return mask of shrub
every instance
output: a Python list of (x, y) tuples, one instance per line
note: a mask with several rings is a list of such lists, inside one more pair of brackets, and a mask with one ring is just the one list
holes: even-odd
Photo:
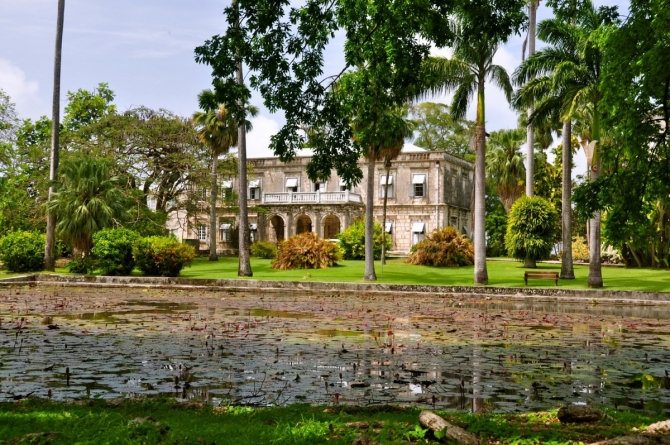
[(92, 253), (96, 259), (97, 266), (103, 275), (130, 275), (135, 266), (135, 262), (132, 249), (133, 245), (141, 236), (136, 232), (122, 227), (115, 229), (105, 229), (94, 234)]
[(74, 273), (87, 274), (92, 273), (95, 268), (95, 263), (93, 259), (89, 256), (81, 256), (77, 255), (73, 260), (67, 263), (66, 267), (70, 273)]
[(549, 258), (558, 229), (558, 215), (554, 206), (550, 202), (540, 197), (522, 197), (515, 202), (510, 211), (508, 218), (508, 225), (505, 240), (509, 255), (518, 259), (528, 259), (538, 261)]
[(190, 264), (195, 257), (195, 249), (191, 246), (181, 243), (177, 240), (170, 237), (153, 236), (139, 239), (133, 245), (133, 255), (137, 266), (144, 275), (153, 276), (161, 276), (176, 277), (185, 266)]
[(252, 256), (260, 258), (268, 259), (272, 259), (276, 258), (277, 252), (277, 246), (269, 242), (259, 241), (251, 244), (251, 252)]
[(327, 268), (336, 265), (341, 258), (341, 254), (337, 245), (330, 241), (318, 238), (317, 235), (311, 232), (307, 232), (294, 236), (280, 243), (278, 249), (277, 256), (271, 265), (275, 269), (283, 270), (298, 269), (306, 269)]
[(440, 229), (436, 229), (429, 233), (426, 238), (414, 246), (407, 262), (411, 264), (441, 267), (455, 267), (472, 265), (474, 262), (474, 252), (473, 245), (466, 236), (462, 235), (453, 227), (447, 227)]
[[(342, 252), (344, 259), (351, 260), (358, 260), (365, 259), (365, 219), (357, 219), (345, 230), (336, 236), (340, 241), (339, 246)], [(382, 241), (385, 238), (386, 246), (385, 251), (389, 251), (392, 246), (392, 241), (391, 236), (387, 234), (382, 239), (382, 227), (380, 222), (375, 221), (373, 225), (373, 237), (374, 241), (373, 245), (374, 259), (381, 259)]]
[(44, 269), (45, 244), (46, 240), (45, 235), (37, 233), (24, 231), (17, 231), (9, 233), (0, 240), (0, 258), (8, 271), (17, 272), (40, 271)]
[(572, 242), (572, 252), (573, 260), (577, 261), (586, 262), (590, 262), (590, 253), (588, 245), (583, 237), (577, 236)]

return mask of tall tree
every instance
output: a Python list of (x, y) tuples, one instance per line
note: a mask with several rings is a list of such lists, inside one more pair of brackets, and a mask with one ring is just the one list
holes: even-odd
[(429, 102), (422, 102), (410, 108), (411, 121), (415, 127), (416, 137), (413, 142), (419, 146), (431, 150), (443, 150), (453, 155), (473, 161), (474, 157), (470, 148), (470, 141), (474, 133), (474, 122), (466, 119), (458, 121), (453, 118), (446, 104)]
[(454, 119), (462, 119), (465, 115), (469, 104), (475, 94), (477, 98), (476, 128), (475, 137), (475, 192), (474, 233), (475, 259), (474, 282), (478, 285), (488, 285), (486, 260), (485, 215), (485, 173), (486, 145), (485, 114), (485, 81), (491, 81), (503, 91), (507, 100), (511, 100), (512, 88), (508, 74), (503, 67), (493, 64), (493, 58), (502, 40), (485, 36), (478, 38), (457, 38), (452, 59), (430, 58), (425, 62), (425, 71), (432, 84), (428, 90), (431, 93), (441, 93), (454, 90), (454, 95), (450, 109)]
[[(571, 120), (578, 110), (587, 110), (589, 115), (590, 139), (584, 140), (586, 148), (591, 148), (593, 153), (588, 158), (590, 181), (596, 181), (601, 170), (600, 150), (597, 145), (602, 145), (601, 123), (602, 113), (600, 103), (602, 99), (601, 84), (601, 76), (603, 59), (602, 50), (598, 41), (598, 35), (606, 31), (617, 19), (616, 8), (595, 8), (589, 0), (581, 3), (579, 8), (573, 11), (576, 19), (571, 23), (561, 19), (546, 20), (540, 23), (538, 34), (540, 38), (551, 46), (540, 51), (526, 61), (516, 70), (516, 80), (523, 85), (519, 92), (519, 103), (527, 103), (536, 99), (536, 114), (547, 113), (549, 109), (560, 110), (562, 121)], [(588, 283), (590, 287), (603, 287), (600, 253), (600, 213), (595, 211), (590, 222), (590, 262)], [(570, 143), (568, 127), (564, 125), (563, 133), (564, 139), (564, 165), (571, 165), (568, 157), (572, 151), (565, 149)], [(565, 272), (566, 278), (570, 277), (569, 265), (565, 264)], [(563, 180), (564, 193), (568, 191), (568, 181)], [(563, 203), (570, 203), (569, 197), (563, 196)], [(563, 217), (567, 218), (567, 207), (563, 211)], [(564, 246), (568, 236), (564, 234)]]
[[(535, 132), (533, 122), (529, 120), (527, 127), (526, 146), (527, 153), (526, 154), (527, 165), (526, 170), (526, 195), (532, 198), (534, 191), (534, 177), (535, 169), (534, 162)], [(539, 5), (539, 0), (530, 0), (528, 4), (529, 16), (529, 20), (527, 40), (529, 58), (535, 54), (536, 34), (536, 25), (537, 9)], [(534, 107), (532, 103), (530, 103), (527, 112), (529, 117), (533, 115)]]
[[(210, 181), (210, 261), (217, 261), (216, 244), (217, 223), (216, 210), (218, 194), (218, 176), (217, 169), (220, 155), (227, 154), (231, 147), (238, 145), (238, 129), (236, 123), (232, 121), (225, 105), (212, 106), (217, 102), (214, 93), (210, 90), (205, 90), (199, 94), (199, 106), (206, 111), (196, 112), (192, 118), (197, 127), (198, 136), (203, 144), (209, 148), (211, 154)], [(250, 115), (254, 116), (258, 113), (256, 107), (248, 107)], [(251, 128), (251, 123), (246, 120), (245, 125), (249, 131)], [(239, 191), (244, 194), (244, 189)]]
[(514, 202), (523, 195), (526, 170), (520, 149), (525, 140), (525, 132), (521, 129), (492, 131), (488, 144), (490, 148), (486, 155), (486, 174), (488, 180), (497, 191), (506, 213), (508, 214)]
[[(54, 68), (53, 89), (52, 118), (52, 140), (51, 151), (50, 172), (49, 179), (53, 184), (57, 179), (58, 175), (59, 149), (60, 105), (60, 91), (62, 40), (63, 33), (65, 0), (59, 0), (58, 4), (57, 27), (55, 43)], [(54, 213), (47, 216), (47, 223), (45, 253), (45, 269), (51, 271), (55, 271), (55, 228), (56, 222)], [(54, 185), (50, 185), (49, 197), (55, 192)]]

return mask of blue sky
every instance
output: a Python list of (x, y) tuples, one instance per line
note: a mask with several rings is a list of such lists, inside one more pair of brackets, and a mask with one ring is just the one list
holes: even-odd
[[(165, 108), (185, 117), (197, 110), (197, 93), (210, 87), (210, 68), (194, 63), (193, 50), (211, 36), (223, 32), (225, 23), (222, 11), (229, 1), (215, 0), (118, 0), (112, 1), (66, 0), (62, 71), (62, 102), (64, 106), (67, 91), (73, 91), (79, 88), (92, 89), (100, 82), (107, 82), (115, 92), (118, 108), (122, 110), (141, 105), (153, 108)], [(0, 81), (0, 87), (12, 97), (21, 118), (35, 118), (50, 114), (52, 89), (53, 61), (57, 0), (0, 0)], [(248, 138), (250, 156), (267, 155), (269, 139), (282, 123), (281, 115), (272, 115), (263, 107), (259, 96), (254, 96), (253, 101), (262, 111), (253, 121), (254, 127)], [(516, 115), (509, 108), (502, 94), (493, 88), (487, 90), (487, 127), (489, 131), (516, 126)], [(515, 36), (496, 55), (495, 62), (512, 71), (521, 61), (522, 36)], [(339, 72), (343, 65), (341, 50), (342, 38), (340, 34), (329, 48), (326, 60), (327, 72)], [(539, 12), (539, 19), (548, 17), (550, 12), (542, 3)], [(600, 0), (597, 4), (624, 4), (622, 0)], [(579, 154), (577, 172), (583, 171), (583, 155)], [(436, 50), (436, 54), (449, 55), (447, 50)], [(433, 101), (448, 101), (448, 97), (440, 97)], [(469, 117), (475, 117), (473, 108)]]

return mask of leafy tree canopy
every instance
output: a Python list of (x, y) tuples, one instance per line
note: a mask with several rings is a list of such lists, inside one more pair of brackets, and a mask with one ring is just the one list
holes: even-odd
[(466, 119), (457, 120), (452, 117), (446, 104), (429, 102), (424, 102), (412, 107), (410, 111), (412, 119), (415, 125), (415, 132), (417, 136), (414, 141), (415, 144), (430, 150), (442, 150), (470, 161), (474, 161), (474, 154), (472, 150), (470, 141), (474, 134), (474, 122)]

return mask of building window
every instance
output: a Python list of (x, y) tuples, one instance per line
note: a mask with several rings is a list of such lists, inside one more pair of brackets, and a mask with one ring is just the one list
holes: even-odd
[(220, 240), (223, 242), (229, 242), (230, 240), (231, 234), (232, 224), (228, 223), (222, 223), (219, 228), (220, 236)]
[(451, 224), (452, 227), (457, 228), (458, 224), (458, 218), (455, 216), (451, 216), (450, 220)]
[(385, 227), (385, 232), (391, 235), (393, 234), (393, 222), (386, 222)]
[(313, 188), (314, 192), (325, 192), (326, 190), (326, 184), (323, 182), (317, 182), (313, 183)]
[(424, 239), (425, 235), (425, 223), (423, 222), (416, 222), (412, 224), (412, 245), (414, 245), (418, 243)]
[(343, 178), (340, 178), (339, 181), (339, 191), (351, 191), (351, 187), (347, 186), (347, 185)]
[(207, 239), (207, 226), (205, 225), (198, 225), (197, 228), (197, 235), (199, 240), (202, 241), (206, 241)]
[(226, 180), (222, 181), (222, 186), (221, 191), (222, 199), (227, 200), (232, 199), (233, 189), (233, 181), (231, 178), (230, 180)]
[(258, 225), (254, 223), (253, 224), (249, 224), (250, 232), (250, 242), (253, 243), (257, 241), (258, 241)]
[(412, 179), (412, 183), (410, 187), (410, 197), (421, 198), (425, 197), (426, 187), (426, 174), (414, 174)]
[(202, 188), (198, 190), (198, 195), (201, 200), (206, 200), (207, 198), (207, 190), (203, 188)]
[(380, 197), (384, 199), (387, 195), (388, 190), (388, 198), (393, 198), (394, 196), (393, 176), (389, 174), (388, 182), (388, 186), (386, 186), (386, 175), (381, 175), (380, 180)]
[(248, 199), (253, 200), (259, 200), (261, 197), (261, 186), (260, 188), (261, 180), (259, 179), (255, 180), (253, 180), (249, 181), (249, 188)]
[(298, 192), (298, 178), (287, 178), (285, 187), (287, 192)]

